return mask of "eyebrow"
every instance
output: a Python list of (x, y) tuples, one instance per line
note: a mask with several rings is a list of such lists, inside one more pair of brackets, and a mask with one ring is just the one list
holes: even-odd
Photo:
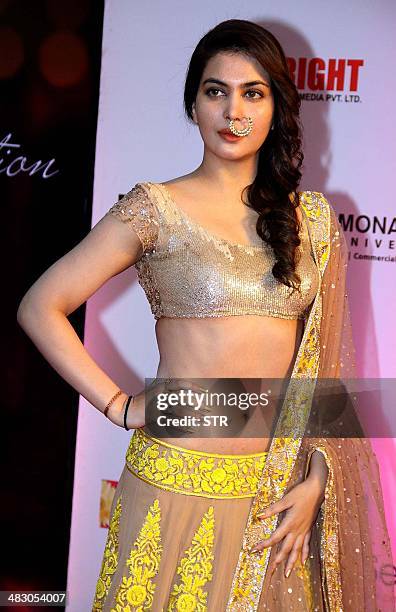
[[(263, 81), (259, 80), (253, 80), (255, 81), (251, 81), (240, 84), (242, 88), (245, 88), (257, 85), (263, 85), (269, 88), (269, 84)], [(224, 82), (218, 79), (216, 79), (211, 77), (206, 79), (202, 82), (202, 86), (209, 82), (218, 84), (227, 87), (229, 86)]]

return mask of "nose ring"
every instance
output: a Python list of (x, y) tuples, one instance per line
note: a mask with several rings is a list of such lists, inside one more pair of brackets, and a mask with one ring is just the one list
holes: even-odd
[(229, 128), (231, 132), (235, 135), (240, 136), (245, 136), (249, 135), (252, 131), (253, 127), (253, 121), (251, 117), (246, 117), (248, 118), (243, 118), (248, 120), (248, 126), (240, 130), (238, 130), (235, 126), (234, 121), (233, 119), (229, 120)]

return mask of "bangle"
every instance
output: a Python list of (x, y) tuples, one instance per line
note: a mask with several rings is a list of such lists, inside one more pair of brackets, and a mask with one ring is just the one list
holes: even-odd
[(106, 406), (103, 413), (108, 419), (108, 414), (107, 414), (110, 407), (117, 397), (119, 397), (120, 394), (121, 396), (122, 391), (119, 389), (117, 392), (111, 399)]
[(127, 410), (128, 412), (129, 405), (132, 399), (134, 399), (134, 396), (130, 395), (129, 397), (128, 395), (128, 399), (125, 406), (124, 415), (124, 427), (128, 432), (129, 430), (129, 428), (127, 426), (126, 420), (127, 416)]

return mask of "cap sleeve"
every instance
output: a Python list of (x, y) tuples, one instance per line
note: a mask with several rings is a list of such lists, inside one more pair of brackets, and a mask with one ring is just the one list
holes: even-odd
[(142, 184), (136, 183), (133, 188), (129, 191), (118, 201), (112, 205), (107, 214), (114, 216), (124, 223), (128, 224), (136, 233), (143, 247), (143, 253), (153, 250), (157, 243), (159, 223), (156, 208)]

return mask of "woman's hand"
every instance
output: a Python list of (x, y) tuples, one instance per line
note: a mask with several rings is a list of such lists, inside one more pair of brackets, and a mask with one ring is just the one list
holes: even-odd
[[(143, 427), (145, 424), (145, 414), (144, 391), (143, 394), (143, 400), (141, 397), (142, 393), (135, 396), (131, 401), (128, 408), (127, 419), (127, 425), (128, 429), (134, 429)], [(117, 426), (124, 428), (124, 417), (125, 405), (129, 395), (123, 394), (119, 401), (112, 404), (109, 409), (108, 414), (108, 418)]]
[[(159, 379), (159, 381), (149, 385), (139, 393), (134, 396), (130, 403), (127, 414), (127, 425), (128, 429), (135, 429), (144, 427), (146, 423), (145, 412), (147, 407), (156, 395), (160, 393), (166, 393), (177, 392), (183, 389), (190, 390), (201, 393), (205, 390), (200, 386), (188, 380), (175, 378), (171, 379)], [(119, 402), (114, 402), (110, 407), (108, 413), (109, 419), (115, 424), (124, 428), (124, 416), (125, 404), (128, 397), (125, 393)]]
[(263, 512), (256, 516), (261, 519), (288, 510), (280, 524), (270, 537), (257, 543), (251, 548), (251, 552), (260, 551), (267, 547), (283, 542), (274, 559), (274, 571), (279, 564), (287, 558), (284, 575), (289, 576), (299, 555), (301, 554), (301, 561), (304, 565), (309, 553), (309, 542), (311, 535), (311, 529), (321, 504), (324, 498), (325, 483), (312, 472), (305, 480), (294, 487), (280, 500), (272, 504)]

